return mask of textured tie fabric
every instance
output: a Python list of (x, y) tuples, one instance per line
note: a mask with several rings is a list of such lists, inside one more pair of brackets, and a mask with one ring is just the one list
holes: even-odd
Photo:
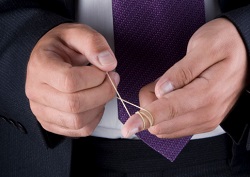
[[(117, 71), (120, 75), (121, 79), (118, 86), (118, 90), (122, 98), (139, 106), (138, 95), (140, 88), (161, 76), (164, 72), (185, 55), (187, 44), (191, 36), (199, 27), (205, 23), (204, 0), (183, 0), (179, 1), (173, 0), (113, 0), (114, 35), (115, 43), (115, 54), (118, 61)], [(151, 134), (146, 129), (136, 134), (141, 140), (168, 159), (173, 162), (192, 136), (175, 139), (161, 139)], [(119, 118), (124, 124), (129, 116), (119, 100), (118, 105)], [(126, 104), (130, 113), (133, 114), (139, 109)]]

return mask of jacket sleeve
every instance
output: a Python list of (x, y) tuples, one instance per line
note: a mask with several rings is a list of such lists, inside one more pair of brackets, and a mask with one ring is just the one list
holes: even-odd
[[(223, 121), (221, 125), (226, 132), (230, 135), (236, 144), (240, 144), (243, 137), (246, 135), (248, 136), (247, 149), (250, 150), (249, 146), (249, 142), (250, 138), (248, 135), (249, 134), (250, 106), (250, 94), (247, 90), (247, 86), (242, 92), (240, 97), (235, 105), (224, 121)], [(223, 13), (221, 17), (227, 18), (229, 20), (234, 24), (242, 38), (246, 48), (248, 60), (250, 59), (250, 6), (248, 1), (242, 1), (241, 3), (241, 7), (237, 7), (235, 3), (235, 1), (220, 1), (225, 4), (222, 9)], [(249, 84), (249, 81), (250, 71), (248, 66), (248, 79), (247, 83)], [(231, 2), (227, 4), (226, 3), (226, 2)]]
[[(1, 86), (0, 91), (0, 121), (7, 122), (6, 128), (8, 123), (17, 128), (22, 128), (22, 133), (26, 134), (31, 140), (46, 147), (56, 145), (48, 142), (56, 142), (48, 140), (56, 138), (54, 139), (60, 140), (59, 136), (53, 135), (43, 130), (38, 122), (32, 113), (30, 109), (28, 100), (25, 94), (26, 69), (30, 54), (33, 48), (42, 35), (43, 35), (52, 28), (62, 23), (71, 21), (72, 15), (68, 10), (68, 6), (64, 4), (67, 1), (55, 0), (0, 0), (0, 77)], [(57, 7), (58, 11), (53, 11), (50, 7)]]

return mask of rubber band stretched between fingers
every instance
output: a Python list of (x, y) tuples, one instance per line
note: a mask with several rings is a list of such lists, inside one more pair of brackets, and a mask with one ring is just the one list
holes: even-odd
[(140, 109), (140, 111), (137, 111), (136, 114), (138, 114), (142, 120), (143, 124), (143, 129), (147, 128), (145, 127), (146, 125), (146, 121), (144, 120), (147, 120), (148, 121), (150, 126), (153, 126), (154, 122), (154, 119), (151, 113), (147, 110), (128, 101), (123, 99), (122, 98), (119, 93), (114, 84), (107, 71), (106, 73), (110, 81), (118, 96), (117, 98), (121, 101), (126, 111), (130, 118), (131, 115), (128, 110), (125, 104), (126, 103), (131, 105)]

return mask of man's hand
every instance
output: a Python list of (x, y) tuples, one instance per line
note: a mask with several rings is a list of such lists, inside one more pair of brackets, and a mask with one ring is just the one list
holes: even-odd
[[(238, 32), (233, 24), (227, 20), (222, 18), (211, 21), (204, 25), (193, 35), (188, 44), (186, 56), (167, 71), (156, 81), (142, 88), (139, 95), (140, 101), (140, 106), (144, 108), (150, 112), (154, 119), (154, 123), (150, 128), (148, 122), (146, 126), (150, 132), (160, 138), (177, 138), (202, 133), (214, 130), (220, 124), (236, 102), (241, 92), (245, 85), (246, 74), (247, 70), (247, 58), (245, 46)], [(125, 124), (122, 130), (122, 134), (126, 137), (130, 136), (135, 133), (142, 130), (143, 124), (140, 115), (136, 114), (131, 116)]]
[[(86, 25), (78, 24), (61, 24), (48, 32), (38, 41), (31, 54), (27, 69), (26, 90), (26, 94), (29, 100), (32, 111), (44, 129), (54, 133), (71, 137), (78, 137), (90, 135), (98, 124), (103, 114), (105, 104), (115, 96), (115, 91), (105, 73), (111, 71), (116, 67), (117, 62), (113, 53), (104, 37)], [(119, 75), (113, 71), (109, 73), (116, 86), (119, 82)]]

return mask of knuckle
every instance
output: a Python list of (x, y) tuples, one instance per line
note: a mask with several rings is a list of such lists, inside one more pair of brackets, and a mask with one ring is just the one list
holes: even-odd
[(94, 31), (88, 34), (88, 40), (93, 41), (95, 43), (99, 43), (101, 39), (102, 40), (103, 40), (103, 36), (99, 33), (95, 31)]
[[(168, 107), (168, 118), (171, 119), (172, 119), (178, 115), (178, 111), (174, 106), (170, 105)], [(163, 114), (163, 116), (164, 116), (164, 115)]]
[(81, 120), (82, 120), (80, 116), (78, 115), (80, 114), (73, 114), (73, 115), (71, 119), (72, 124), (70, 125), (72, 125), (71, 129), (78, 130), (82, 128), (82, 124)]
[[(170, 120), (179, 115), (180, 108), (174, 104), (171, 104), (171, 98), (169, 98), (166, 94), (166, 96), (160, 99), (159, 101), (162, 101), (160, 102), (162, 106), (154, 110), (155, 114), (154, 117), (161, 117), (165, 119), (169, 119)], [(165, 111), (162, 111), (163, 110)]]
[(67, 39), (69, 37), (73, 34), (75, 34), (79, 33), (79, 30), (82, 25), (80, 24), (75, 23), (73, 24), (69, 24), (71, 25), (67, 24), (66, 26), (63, 31), (62, 29), (59, 34), (60, 36), (60, 33), (62, 38), (62, 36), (65, 37)]
[(84, 127), (81, 133), (81, 136), (90, 136), (93, 132), (93, 128), (91, 128), (87, 126), (85, 127)]
[(226, 51), (224, 50), (228, 51), (227, 47), (223, 45), (221, 45), (219, 41), (213, 40), (214, 41), (210, 41), (210, 46), (209, 50), (210, 49), (209, 51), (210, 55), (215, 56), (216, 56), (222, 53), (222, 51)]
[(172, 119), (175, 117), (176, 113), (176, 112), (172, 106), (170, 106), (169, 109), (169, 118)]
[(99, 33), (95, 31), (93, 32), (92, 32), (88, 34), (86, 39), (89, 45), (91, 46), (95, 46), (94, 50), (96, 50), (96, 52), (101, 52), (99, 51), (104, 49), (102, 48), (106, 48), (107, 44), (105, 41), (106, 41), (104, 37)]
[(185, 83), (181, 83), (181, 85), (189, 83), (193, 77), (192, 68), (186, 67), (179, 67), (178, 71), (179, 69), (179, 72), (178, 73), (180, 78), (185, 78), (180, 80), (180, 81)]
[(160, 135), (162, 132), (162, 130), (159, 126), (155, 125), (157, 126), (150, 127), (150, 132), (155, 135)]
[(209, 131), (211, 131), (215, 129), (219, 124), (220, 122), (215, 118), (217, 117), (212, 117), (214, 118), (211, 118), (210, 122), (207, 127)]
[(35, 92), (31, 89), (26, 87), (25, 92), (25, 93), (28, 98), (28, 99), (33, 100), (34, 100), (36, 96)]
[(206, 127), (206, 132), (209, 132), (215, 129), (218, 125), (214, 122), (213, 122)]
[(37, 120), (41, 119), (40, 118), (39, 116), (41, 113), (41, 109), (40, 109), (36, 106), (34, 104), (33, 105), (31, 101), (30, 104), (30, 108), (33, 114), (36, 116)]
[(215, 116), (209, 115), (207, 115), (204, 120), (206, 122), (210, 122), (210, 124), (215, 120)]
[(76, 79), (77, 81), (76, 77), (76, 73), (75, 75), (72, 69), (67, 69), (63, 74), (62, 76), (63, 80), (62, 78), (63, 82), (63, 88), (65, 92), (72, 92), (76, 91), (76, 82), (77, 84)]
[(78, 93), (73, 93), (75, 94), (71, 94), (67, 95), (66, 101), (67, 103), (67, 107), (68, 107), (70, 112), (73, 113), (79, 113), (80, 109), (80, 100), (77, 94)]
[(39, 122), (43, 129), (47, 130), (45, 131), (53, 132), (53, 131), (49, 126), (49, 125), (41, 121), (39, 121)]

